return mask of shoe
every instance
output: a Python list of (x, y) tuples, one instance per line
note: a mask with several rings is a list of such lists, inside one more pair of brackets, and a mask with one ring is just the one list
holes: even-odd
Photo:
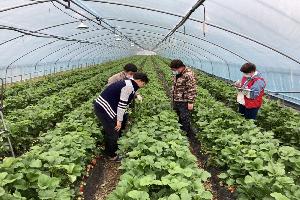
[(110, 161), (121, 162), (122, 158), (122, 157), (117, 155), (117, 156), (109, 158)]

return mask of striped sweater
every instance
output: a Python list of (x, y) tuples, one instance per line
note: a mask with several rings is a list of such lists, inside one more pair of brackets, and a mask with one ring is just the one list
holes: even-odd
[(96, 100), (96, 103), (100, 105), (103, 111), (106, 115), (108, 117), (114, 120), (116, 117), (118, 121), (123, 121), (123, 117), (128, 105), (132, 100), (136, 91), (139, 89), (138, 85), (136, 84), (134, 80), (122, 80), (124, 81), (119, 81), (112, 84), (107, 87), (99, 96)]

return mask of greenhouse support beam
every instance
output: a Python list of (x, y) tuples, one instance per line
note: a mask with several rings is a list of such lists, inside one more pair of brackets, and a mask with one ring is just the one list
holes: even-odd
[(7, 138), (9, 145), (12, 156), (15, 157), (15, 155), (12, 145), (9, 135), (10, 135), (10, 132), (7, 128), (6, 124), (4, 120), (3, 110), (1, 108), (0, 113), (0, 121), (2, 122), (4, 130), (1, 132), (0, 133), (0, 134), (7, 133)]
[(283, 93), (281, 94), (287, 93), (296, 94), (300, 94), (300, 91), (268, 91), (268, 93), (280, 94)]
[(179, 28), (187, 21), (194, 11), (202, 5), (205, 1), (206, 0), (198, 0), (197, 2), (192, 8), (182, 19), (161, 41), (157, 44), (155, 46), (152, 50), (153, 51), (155, 49), (161, 44), (165, 41), (166, 41), (168, 37), (172, 36), (176, 31)]
[[(226, 59), (222, 58), (222, 57), (215, 54), (203, 48), (188, 42), (185, 43), (187, 44), (194, 47), (202, 50), (216, 57), (222, 61), (227, 65), (227, 67), (229, 79), (231, 79), (230, 67), (229, 66), (228, 61), (227, 63)], [(195, 51), (190, 48), (185, 46), (186, 45), (179, 45), (181, 44), (177, 45), (178, 46), (183, 47), (181, 48), (187, 49), (191, 51), (196, 53)], [(142, 32), (146, 32), (160, 36), (161, 34), (148, 31), (144, 31)], [(149, 37), (153, 38), (153, 36), (144, 35), (140, 35), (144, 37)], [(179, 39), (178, 39), (174, 37), (174, 39), (179, 41), (184, 42), (183, 40)], [(214, 74), (214, 69), (212, 64), (212, 74)], [(203, 56), (203, 55), (197, 52), (199, 55)], [(168, 46), (164, 48), (164, 49), (168, 48)], [(138, 35), (136, 32), (135, 35)], [(156, 38), (158, 38), (157, 36)], [(180, 51), (179, 49), (178, 51)]]
[[(180, 33), (193, 38), (198, 39), (205, 42), (222, 49), (238, 57), (246, 62), (252, 62), (237, 53), (223, 46), (212, 42), (206, 39), (201, 38), (197, 36), (192, 35), (187, 33), (184, 34), (183, 32), (179, 31), (176, 33)], [(170, 30), (172, 29), (166, 27), (154, 25), (154, 24), (145, 23), (141, 22), (128, 20), (112, 18), (105, 18), (103, 19), (115, 21), (128, 22), (130, 23), (143, 25), (157, 28), (161, 29)]]
[(0, 99), (0, 111), (2, 111), (4, 107), (3, 101), (4, 99), (4, 85), (5, 83), (3, 78), (0, 78), (1, 82), (1, 86)]
[[(89, 8), (85, 5), (79, 0), (70, 0), (72, 3), (85, 11), (96, 18), (97, 21), (93, 21), (95, 20), (89, 18), (81, 13), (80, 13), (75, 10), (71, 8), (67, 8), (69, 9), (84, 17), (97, 24), (105, 28), (114, 34), (115, 34), (116, 31), (123, 37), (130, 42), (136, 44), (134, 45), (141, 47), (139, 48), (146, 49), (140, 45), (135, 41), (129, 38), (121, 32), (119, 31), (114, 27), (108, 23), (102, 20), (102, 18), (98, 16), (98, 14), (94, 11)], [(60, 0), (54, 0), (58, 3), (62, 5), (65, 5), (59, 1)], [(101, 22), (102, 22), (108, 26), (109, 28), (103, 26)]]
[[(300, 60), (298, 60), (295, 58), (281, 51), (262, 42), (245, 35), (241, 33), (236, 32), (228, 28), (222, 27), (218, 25), (206, 22), (205, 23), (207, 25), (215, 28), (229, 33), (240, 37), (255, 43), (266, 48), (279, 54), (293, 61), (298, 64), (300, 64)], [(140, 6), (136, 6), (128, 4), (121, 3), (111, 2), (96, 0), (83, 0), (85, 1), (89, 1), (99, 3), (106, 3), (114, 5), (118, 5), (140, 9), (156, 12), (172, 16), (180, 17), (184, 17), (183, 16), (173, 13), (155, 9), (151, 8), (142, 7)], [(200, 23), (204, 23), (204, 22), (200, 20), (193, 18), (189, 18), (189, 20)]]

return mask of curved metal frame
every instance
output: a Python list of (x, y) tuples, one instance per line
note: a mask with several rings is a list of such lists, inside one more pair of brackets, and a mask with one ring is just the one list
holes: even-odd
[[(218, 58), (224, 62), (227, 66), (228, 73), (229, 77), (229, 79), (231, 79), (231, 75), (229, 65), (227, 61), (223, 58), (203, 48), (195, 45), (195, 44), (190, 43), (174, 37), (172, 38), (178, 41), (183, 42), (184, 42), (184, 43), (194, 47), (202, 50)], [(151, 33), (149, 34), (161, 35), (161, 34), (148, 31), (142, 31), (144, 32)], [(137, 35), (145, 37), (149, 37), (153, 38), (153, 36), (143, 35), (135, 34)], [(190, 49), (184, 46), (180, 45), (183, 48), (185, 48)], [(133, 30), (135, 29), (131, 29), (129, 30)], [(141, 31), (143, 30), (139, 30), (137, 31)], [(122, 28), (125, 29), (127, 28)]]
[[(272, 47), (254, 39), (249, 37), (242, 34), (226, 28), (210, 23), (205, 22), (207, 23), (205, 24), (215, 28), (238, 36), (253, 42), (260, 45), (277, 53), (299, 64), (300, 64), (300, 61)], [(156, 12), (172, 16), (174, 16), (182, 18), (183, 16), (173, 13), (155, 9), (138, 6), (128, 4), (112, 2), (96, 0), (83, 0), (83, 1), (99, 3), (115, 5), (121, 6), (128, 7), (145, 10)], [(50, 2), (50, 0), (48, 0), (43, 1), (37, 1), (37, 2), (19, 6), (14, 7), (5, 9), (4, 10), (0, 10), (0, 12), (4, 12), (10, 10), (27, 6), (34, 5), (34, 4)], [(196, 22), (203, 23), (203, 21), (192, 18), (189, 18), (189, 20)], [(58, 2), (63, 5), (61, 2), (57, 1), (55, 2)]]

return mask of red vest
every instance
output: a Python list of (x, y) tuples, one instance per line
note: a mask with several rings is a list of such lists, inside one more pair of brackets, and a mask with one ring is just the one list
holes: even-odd
[[(262, 90), (259, 95), (259, 96), (254, 99), (247, 98), (245, 94), (244, 98), (245, 102), (245, 107), (249, 109), (254, 108), (260, 108), (262, 106), (264, 93), (264, 89), (262, 89)], [(250, 89), (257, 80), (263, 80), (264, 82), (264, 79), (260, 77), (254, 77), (247, 83), (247, 87), (244, 87)], [(241, 85), (243, 86), (246, 81), (247, 81), (247, 77), (243, 76), (242, 78)]]

